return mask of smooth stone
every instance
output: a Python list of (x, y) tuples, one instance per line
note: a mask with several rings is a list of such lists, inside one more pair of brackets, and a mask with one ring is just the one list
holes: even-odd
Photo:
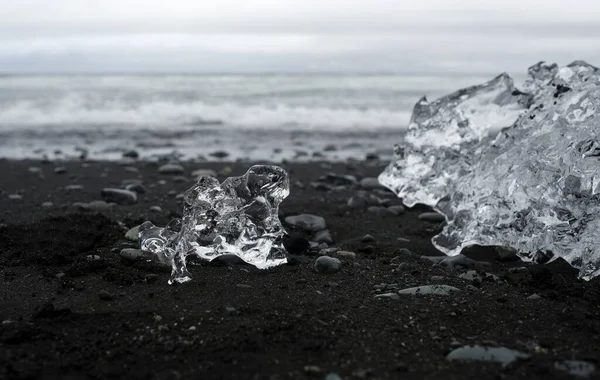
[(98, 294), (98, 295), (101, 300), (108, 301), (113, 299), (113, 297), (108, 291), (104, 290), (100, 290)]
[(334, 173), (329, 173), (320, 177), (319, 181), (335, 186), (354, 186), (358, 184), (356, 177), (352, 175), (341, 175)]
[(424, 285), (426, 286), (421, 286), (404, 289), (398, 291), (398, 294), (405, 295), (440, 295), (444, 296), (449, 295), (452, 291), (457, 291), (461, 290), (453, 286), (443, 285)]
[(147, 190), (141, 183), (132, 183), (125, 186), (126, 191), (127, 190), (132, 191), (138, 194), (144, 194), (148, 191)]
[(316, 232), (313, 236), (311, 240), (315, 242), (320, 243), (333, 244), (333, 239), (329, 230), (321, 230), (323, 231)]
[(158, 168), (158, 172), (161, 174), (170, 175), (179, 175), (184, 174), (184, 169), (181, 165), (175, 164), (166, 164), (164, 165), (163, 165)]
[(314, 267), (316, 272), (324, 274), (333, 274), (339, 272), (341, 268), (341, 260), (327, 256), (320, 256), (315, 262)]
[(135, 261), (139, 258), (143, 256), (143, 251), (139, 249), (129, 248), (125, 248), (120, 251), (119, 254), (120, 257), (128, 261)]
[(418, 218), (420, 220), (437, 223), (445, 221), (445, 219), (444, 215), (434, 212), (426, 212), (419, 215)]
[(376, 240), (372, 235), (368, 234), (367, 234), (363, 236), (361, 240), (364, 243), (375, 242)]
[(388, 209), (388, 208), (380, 206), (371, 206), (369, 207), (368, 207), (367, 211), (376, 215), (384, 217), (385, 216), (395, 216), (397, 215)]
[(64, 167), (56, 167), (54, 170), (55, 173), (58, 174), (63, 174), (67, 172), (66, 168)]
[(137, 197), (137, 193), (129, 190), (112, 188), (104, 188), (101, 193), (103, 199), (108, 202), (112, 202), (123, 205), (129, 205), (137, 203), (138, 199)]
[(377, 196), (368, 193), (364, 191), (359, 191), (353, 196), (348, 199), (347, 204), (348, 208), (361, 208), (369, 206), (378, 205), (382, 202)]
[(527, 297), (527, 299), (532, 300), (538, 300), (542, 298), (542, 297), (535, 293)]
[(397, 240), (397, 242), (410, 242), (410, 239), (405, 238), (401, 237), (399, 237), (395, 240)]
[(88, 209), (94, 211), (101, 212), (110, 209), (110, 205), (106, 202), (101, 200), (95, 200), (86, 204), (87, 208)]
[(595, 365), (589, 362), (577, 360), (565, 360), (561, 362), (555, 362), (554, 365), (555, 369), (566, 372), (574, 376), (581, 377), (589, 377), (596, 369)]
[(289, 253), (294, 255), (301, 254), (307, 251), (310, 245), (308, 240), (301, 234), (295, 233), (291, 233), (283, 239), (283, 244), (286, 249)]
[(80, 191), (84, 189), (85, 188), (81, 185), (68, 185), (63, 188), (67, 191)]
[(345, 251), (341, 250), (343, 251), (337, 251), (335, 255), (343, 259), (350, 260), (352, 260), (356, 258), (356, 253), (349, 251)]
[(374, 296), (375, 299), (384, 299), (400, 300), (400, 296), (396, 293), (382, 293), (384, 294), (379, 294)]
[(447, 360), (487, 361), (501, 363), (504, 367), (520, 359), (528, 359), (530, 355), (514, 350), (503, 347), (488, 347), (475, 345), (473, 346), (464, 346), (451, 351), (446, 357)]
[(159, 206), (153, 206), (149, 208), (150, 213), (151, 212), (155, 212), (158, 213), (162, 212), (162, 208)]
[(194, 170), (191, 174), (193, 178), (194, 177), (198, 179), (202, 177), (217, 177), (217, 173), (215, 170), (209, 169), (196, 169), (198, 170)]
[(299, 214), (301, 215), (289, 216), (285, 218), (285, 222), (295, 227), (299, 227), (308, 232), (315, 232), (327, 229), (326, 228), (326, 223), (325, 219), (319, 216), (308, 214)]
[(78, 202), (74, 202), (72, 205), (73, 208), (80, 211), (86, 211), (90, 210), (89, 204), (88, 203)]
[(222, 151), (216, 151), (208, 154), (209, 156), (214, 157), (220, 159), (222, 159), (228, 157), (230, 154), (228, 152)]
[(389, 206), (387, 209), (391, 212), (397, 216), (401, 215), (405, 213), (405, 209), (403, 206), (399, 205), (392, 205), (394, 206)]
[(42, 202), (42, 207), (46, 208), (50, 208), (54, 206), (55, 205), (51, 202), (44, 202), (43, 204)]
[(139, 225), (132, 228), (125, 234), (125, 238), (132, 241), (137, 242), (139, 239), (139, 228), (140, 226)]
[(10, 194), (8, 197), (9, 199), (14, 200), (20, 200), (24, 197), (22, 195), (18, 194)]
[(373, 177), (366, 177), (360, 180), (360, 186), (364, 189), (370, 190), (373, 189), (381, 188), (382, 186), (379, 182), (377, 178)]
[(37, 167), (29, 167), (28, 170), (30, 173), (39, 173), (41, 172), (41, 168)]
[(325, 380), (343, 380), (341, 376), (336, 373), (335, 373), (331, 372), (333, 373), (328, 373), (325, 378)]

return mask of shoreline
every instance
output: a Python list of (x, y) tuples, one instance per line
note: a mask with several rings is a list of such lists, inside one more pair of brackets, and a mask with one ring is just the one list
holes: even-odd
[[(169, 269), (142, 260), (127, 262), (118, 255), (122, 248), (136, 245), (124, 238), (127, 230), (147, 220), (162, 226), (183, 211), (178, 196), (195, 182), (190, 173), (198, 169), (215, 170), (221, 182), (226, 176), (244, 174), (250, 162), (181, 162), (182, 174), (159, 174), (159, 162), (62, 161), (14, 160), (0, 159), (3, 181), (0, 190), (0, 322), (0, 377), (9, 379), (71, 377), (191, 378), (284, 379), (324, 378), (331, 373), (343, 379), (429, 378), (466, 379), (574, 378), (556, 366), (566, 360), (582, 360), (598, 366), (597, 353), (600, 349), (600, 280), (578, 281), (576, 271), (560, 260), (544, 266), (500, 259), (491, 249), (475, 247), (463, 253), (472, 259), (490, 262), (469, 278), (459, 278), (473, 268), (435, 266), (419, 256), (440, 256), (429, 240), (442, 225), (418, 218), (430, 208), (417, 206), (396, 215), (381, 210), (369, 211), (367, 206), (349, 207), (348, 203), (360, 190), (379, 198), (383, 208), (402, 205), (392, 192), (349, 184), (342, 187), (319, 179), (329, 173), (355, 176), (357, 180), (378, 175), (386, 164), (375, 160), (346, 163), (281, 163), (290, 176), (291, 193), (280, 205), (280, 218), (305, 213), (324, 217), (335, 248), (355, 254), (341, 258), (343, 268), (335, 274), (316, 274), (313, 268), (319, 250), (310, 250), (288, 256), (288, 264), (262, 271), (247, 265), (191, 261), (192, 282), (168, 287)], [(447, 360), (446, 356), (454, 349), (469, 345), (511, 348), (529, 356), (506, 366), (491, 362)], [(120, 186), (135, 179), (146, 188), (136, 204), (86, 208), (81, 205), (101, 200), (101, 189)], [(460, 290), (447, 295), (386, 297), (395, 291), (425, 285), (448, 285)], [(288, 232), (300, 233), (287, 225)]]

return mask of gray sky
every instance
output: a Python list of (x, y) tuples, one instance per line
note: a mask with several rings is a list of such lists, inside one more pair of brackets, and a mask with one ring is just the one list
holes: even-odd
[(524, 73), (528, 66), (540, 60), (553, 61), (565, 64), (578, 58), (600, 66), (600, 0), (256, 0), (0, 0), (0, 72), (156, 71), (245, 72), (318, 72), (422, 72), (493, 73), (497, 72)]

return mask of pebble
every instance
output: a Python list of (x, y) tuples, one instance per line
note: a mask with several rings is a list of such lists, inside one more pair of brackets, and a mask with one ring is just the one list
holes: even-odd
[(444, 215), (434, 212), (426, 212), (419, 215), (418, 218), (420, 220), (437, 223), (445, 221), (445, 219)]
[(371, 206), (369, 207), (368, 207), (367, 211), (374, 214), (378, 216), (395, 216), (398, 214), (396, 214), (388, 209), (388, 208), (380, 206)]
[(405, 238), (401, 237), (398, 237), (397, 240), (399, 242), (410, 242), (410, 239)]
[(98, 294), (99, 298), (102, 300), (108, 301), (113, 299), (113, 296), (108, 291), (104, 290), (100, 290)]
[(333, 244), (333, 239), (329, 230), (321, 230), (323, 231), (316, 232), (313, 236), (311, 240), (315, 242), (320, 243)]
[(63, 189), (66, 191), (80, 191), (84, 189), (85, 188), (81, 185), (68, 185)]
[(110, 209), (110, 205), (106, 202), (101, 200), (96, 200), (91, 202), (87, 204), (83, 204), (86, 206), (86, 210), (87, 209), (98, 212), (102, 212), (107, 210)]
[(119, 254), (120, 257), (128, 261), (135, 261), (143, 255), (143, 251), (139, 249), (129, 248), (125, 248), (120, 251)]
[(133, 150), (128, 150), (123, 153), (122, 156), (126, 158), (131, 158), (135, 159), (139, 158), (139, 154), (137, 151)]
[(101, 193), (103, 199), (108, 202), (112, 202), (123, 205), (129, 205), (137, 203), (138, 200), (137, 193), (129, 190), (112, 188), (104, 188)]
[(399, 205), (388, 206), (388, 210), (397, 216), (401, 215), (405, 213), (405, 209), (403, 206)]
[(319, 216), (308, 214), (302, 214), (294, 216), (289, 216), (285, 218), (285, 222), (295, 227), (299, 227), (308, 232), (315, 232), (327, 229), (326, 228), (326, 223), (325, 219)]
[(309, 247), (309, 241), (303, 235), (295, 233), (291, 233), (287, 236), (283, 238), (283, 244), (286, 249), (289, 253), (294, 255), (297, 254), (301, 254), (307, 251)]
[(158, 168), (158, 172), (161, 174), (170, 175), (180, 175), (184, 174), (184, 169), (181, 165), (177, 164), (166, 164), (164, 165), (163, 165)]
[(445, 285), (424, 285), (426, 286), (421, 286), (404, 289), (398, 291), (398, 294), (405, 295), (440, 295), (444, 296), (449, 295), (452, 291), (457, 291), (461, 290), (453, 286)]
[(139, 228), (140, 226), (139, 225), (132, 228), (125, 234), (125, 238), (132, 241), (137, 242), (139, 239)]
[(217, 177), (217, 173), (215, 170), (209, 169), (197, 169), (191, 173), (192, 177), (194, 177), (198, 179), (202, 177)]
[(555, 369), (569, 373), (571, 375), (579, 377), (589, 377), (596, 369), (594, 364), (586, 361), (574, 360), (565, 360), (561, 362), (555, 362), (554, 365)]
[(43, 204), (42, 202), (42, 207), (47, 208), (53, 207), (55, 205), (51, 202), (44, 202)]
[(7, 197), (11, 200), (21, 200), (23, 198), (22, 195), (18, 194), (11, 194)]
[(400, 300), (400, 296), (396, 293), (390, 293), (392, 292), (388, 293), (378, 294), (374, 296), (374, 299), (384, 299)]
[(532, 300), (538, 300), (542, 298), (542, 297), (535, 293), (527, 297), (527, 299)]
[(362, 237), (361, 241), (365, 243), (374, 242), (376, 242), (376, 240), (372, 235), (368, 234), (367, 234)]
[(67, 171), (65, 167), (56, 167), (54, 170), (55, 173), (58, 174), (65, 174)]
[(138, 194), (143, 194), (147, 193), (147, 189), (140, 183), (132, 183), (125, 186), (126, 191), (127, 190), (132, 191)]
[(377, 196), (368, 193), (364, 191), (359, 191), (353, 196), (349, 198), (347, 202), (347, 206), (351, 208), (361, 208), (375, 205), (379, 205), (381, 201)]
[(505, 367), (514, 362), (521, 359), (528, 359), (530, 355), (514, 350), (503, 347), (488, 347), (477, 345), (472, 346), (465, 346), (457, 348), (450, 352), (446, 357), (447, 360), (466, 360), (481, 361), (496, 362), (501, 364)]
[(341, 175), (334, 173), (329, 173), (320, 177), (319, 181), (335, 186), (354, 186), (358, 184), (356, 177), (352, 175)]
[(341, 260), (327, 256), (320, 256), (315, 262), (314, 267), (316, 272), (324, 274), (333, 274), (339, 272), (341, 268)]
[(336, 256), (341, 257), (339, 258), (348, 259), (346, 260), (352, 259), (352, 260), (356, 258), (356, 254), (354, 252), (348, 251), (342, 251), (344, 250), (336, 252)]
[(224, 151), (216, 151), (208, 154), (210, 156), (221, 159), (225, 158), (229, 156), (229, 153)]
[(325, 378), (325, 380), (343, 380), (339, 374), (331, 372), (333, 373), (328, 373)]
[(382, 186), (379, 182), (377, 178), (373, 177), (366, 177), (360, 180), (360, 186), (364, 189), (370, 190), (373, 189), (381, 188)]
[(156, 205), (157, 206), (153, 206), (149, 208), (149, 210), (150, 212), (154, 212), (158, 213), (162, 212), (162, 208), (161, 207)]

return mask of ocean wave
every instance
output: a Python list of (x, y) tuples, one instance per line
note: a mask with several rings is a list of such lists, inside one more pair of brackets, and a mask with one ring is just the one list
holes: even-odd
[(324, 128), (335, 130), (390, 128), (404, 129), (410, 116), (410, 111), (379, 108), (338, 108), (314, 106), (298, 106), (287, 104), (243, 104), (232, 102), (213, 103), (199, 100), (183, 101), (175, 101), (171, 99), (146, 99), (142, 102), (138, 101), (126, 101), (116, 98), (92, 102), (80, 96), (69, 95), (54, 99), (46, 99), (42, 102), (35, 99), (21, 99), (0, 104), (0, 130), (19, 128), (23, 129), (44, 127), (55, 129), (79, 127), (84, 128), (89, 125), (99, 125), (116, 128), (201, 128), (208, 126), (225, 125), (234, 128), (247, 129), (273, 129), (290, 127), (301, 130), (308, 130)]

